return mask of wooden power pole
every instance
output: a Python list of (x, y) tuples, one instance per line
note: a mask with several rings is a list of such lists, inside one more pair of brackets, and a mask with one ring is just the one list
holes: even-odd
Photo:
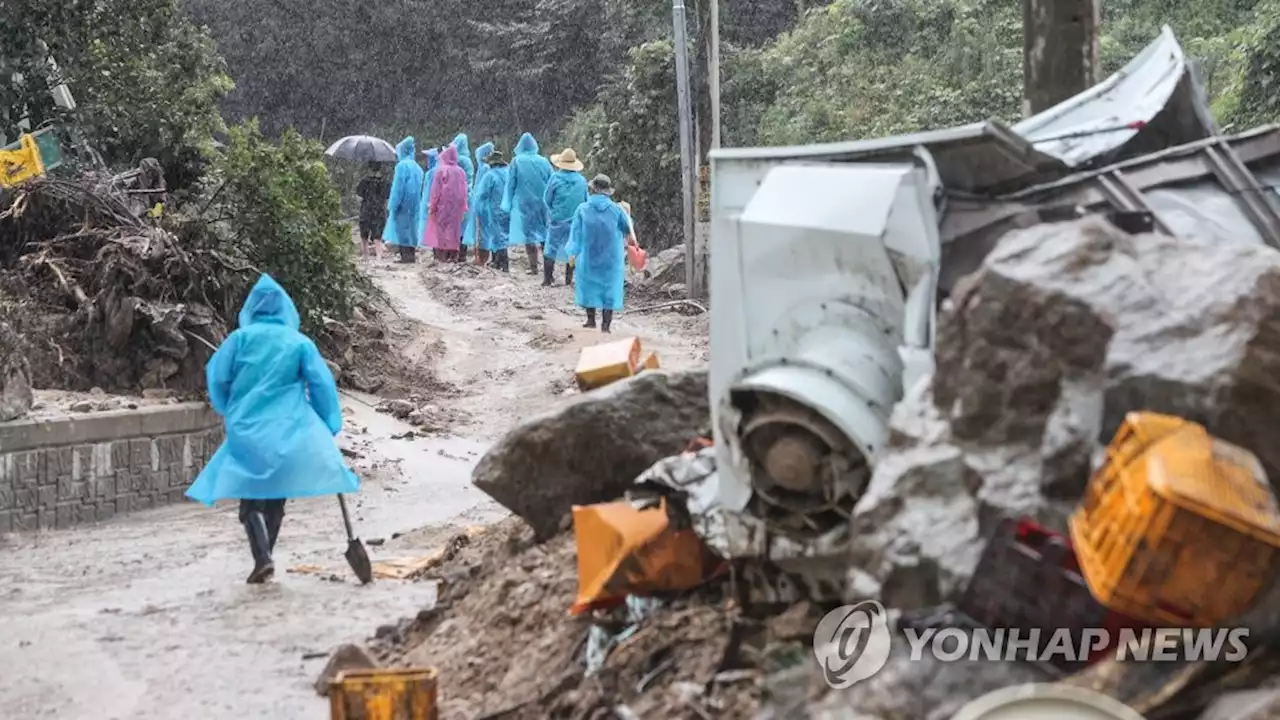
[(720, 58), (720, 37), (719, 0), (709, 0), (710, 8), (710, 42), (708, 68), (709, 72), (709, 86), (711, 110), (712, 132), (711, 148), (715, 149), (721, 147)]
[(696, 165), (692, 133), (692, 109), (688, 60), (686, 12), (684, 0), (673, 0), (673, 22), (678, 104), (678, 123), (681, 154), (681, 170), (685, 251), (686, 293), (692, 298), (697, 297), (699, 290), (699, 282), (696, 240), (695, 194), (696, 184), (694, 173)]
[(1100, 68), (1099, 53), (1099, 0), (1023, 0), (1024, 18), (1024, 116), (1039, 113), (1093, 86), (1097, 81)]

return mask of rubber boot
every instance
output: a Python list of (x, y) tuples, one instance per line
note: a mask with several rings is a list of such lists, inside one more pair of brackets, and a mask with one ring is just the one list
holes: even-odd
[(574, 273), (574, 267), (571, 265), (566, 265), (565, 278), (565, 285), (570, 287), (573, 283)]
[(601, 329), (602, 333), (611, 333), (611, 323), (613, 316), (613, 311), (607, 309), (602, 311)]
[(504, 249), (500, 251), (499, 264), (499, 269), (504, 273), (509, 273), (510, 271), (509, 250)]
[(596, 327), (596, 311), (592, 308), (586, 309), (587, 320), (583, 327), (593, 329)]
[(465, 244), (460, 246), (458, 261), (460, 263), (466, 263), (468, 259), (469, 255), (469, 248)]
[(544, 257), (543, 260), (543, 273), (544, 277), (542, 285), (544, 287), (549, 287), (553, 285), (553, 278), (555, 266), (554, 260)]
[(282, 523), (284, 515), (285, 505), (284, 500), (270, 501), (265, 517), (269, 540), (269, 547), (272, 553), (274, 553)]
[(538, 246), (536, 243), (526, 244), (525, 249), (529, 264), (529, 268), (527, 274), (532, 275), (536, 275), (538, 272), (538, 261), (539, 257)]
[(254, 569), (245, 581), (249, 584), (263, 584), (274, 575), (274, 567), (271, 554), (269, 531), (263, 513), (257, 509), (248, 513), (244, 523), (254, 561)]

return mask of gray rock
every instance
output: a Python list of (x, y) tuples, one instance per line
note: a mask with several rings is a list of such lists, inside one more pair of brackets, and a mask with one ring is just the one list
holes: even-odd
[[(951, 662), (938, 661), (928, 650), (918, 659), (911, 659), (909, 644), (901, 636), (897, 636), (888, 662), (880, 672), (845, 689), (831, 691), (809, 705), (807, 712), (810, 720), (948, 720), (967, 703), (989, 692), (1012, 685), (1050, 680), (1043, 672), (1027, 664), (964, 659)], [(812, 673), (820, 675), (821, 671), (814, 662)]]
[(407, 400), (399, 399), (393, 399), (384, 401), (378, 405), (377, 411), (389, 414), (399, 419), (406, 419), (417, 409), (413, 403)]
[(926, 445), (891, 453), (878, 464), (867, 489), (854, 510), (851, 550), (851, 586), (859, 597), (875, 597), (891, 608), (914, 609), (936, 605), (962, 589), (975, 569), (982, 549), (977, 493), (982, 479), (965, 464), (963, 452), (952, 444)]
[(6, 422), (24, 417), (32, 408), (34, 397), (31, 385), (31, 370), (25, 354), (21, 352), (20, 339), (7, 323), (0, 321), (0, 422)]
[(471, 477), (475, 485), (531, 525), (540, 540), (556, 535), (560, 520), (573, 506), (612, 500), (622, 496), (638, 475), (662, 458), (679, 453), (710, 423), (705, 370), (675, 373), (647, 372), (576, 397), (560, 407), (521, 423), (496, 443), (480, 460)]
[[(1040, 226), (1007, 236), (986, 260), (980, 274), (985, 289), (989, 278), (1011, 278), (1054, 300), (1036, 308), (1069, 340), (1053, 344), (1065, 357), (1057, 364), (1071, 367), (1080, 353), (1074, 342), (1091, 351), (1099, 341), (1095, 325), (1063, 325), (1059, 308), (1087, 307), (1089, 313), (1107, 318), (1114, 334), (1107, 348), (1105, 402), (1099, 441), (1108, 442), (1128, 412), (1143, 409), (1173, 414), (1204, 424), (1212, 434), (1251, 450), (1260, 457), (1274, 485), (1280, 482), (1280, 445), (1274, 442), (1275, 427), (1280, 426), (1280, 253), (1265, 246), (1217, 243), (1158, 235), (1129, 236), (1097, 217), (1071, 223)], [(1043, 326), (1046, 320), (1015, 311), (1002, 338), (1011, 342)], [(1004, 353), (1008, 369), (1043, 359), (1035, 352)], [(1015, 378), (1008, 391), (1010, 398), (1035, 387)], [(982, 299), (1002, 297), (982, 289), (977, 294)], [(972, 381), (973, 373), (955, 382)], [(964, 397), (959, 388), (950, 394)]]
[(322, 697), (328, 697), (330, 683), (337, 678), (342, 672), (350, 670), (361, 670), (378, 668), (378, 664), (364, 648), (351, 644), (345, 644), (338, 647), (333, 653), (314, 684), (315, 691)]

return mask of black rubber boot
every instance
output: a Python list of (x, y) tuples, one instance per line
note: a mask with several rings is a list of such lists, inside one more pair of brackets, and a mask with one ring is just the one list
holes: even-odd
[(611, 323), (613, 316), (613, 310), (603, 310), (602, 313), (601, 329), (602, 333), (611, 333)]
[(529, 266), (527, 274), (532, 275), (536, 275), (538, 272), (538, 259), (539, 261), (538, 245), (534, 243), (525, 246), (525, 249), (528, 260)]
[(574, 271), (574, 267), (571, 265), (566, 265), (565, 278), (565, 285), (570, 287), (573, 283)]
[(284, 517), (285, 503), (284, 499), (283, 500), (269, 501), (267, 510), (264, 514), (269, 538), (269, 549), (273, 554), (275, 549)]
[(247, 513), (244, 523), (254, 561), (254, 569), (245, 581), (249, 584), (263, 584), (274, 575), (274, 567), (271, 555), (270, 536), (263, 512), (259, 510), (254, 510)]
[(510, 273), (510, 266), (509, 251), (505, 249), (501, 251), (500, 260), (500, 270), (505, 273)]
[(595, 309), (589, 308), (587, 310), (586, 308), (587, 320), (583, 327), (594, 329), (596, 326), (596, 313)]
[(555, 261), (544, 257), (543, 260), (543, 273), (544, 277), (542, 286), (549, 287), (553, 285), (553, 278), (555, 266)]

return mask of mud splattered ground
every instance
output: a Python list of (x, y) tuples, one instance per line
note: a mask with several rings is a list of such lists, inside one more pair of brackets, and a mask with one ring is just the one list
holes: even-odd
[[(327, 715), (327, 703), (314, 695), (310, 685), (336, 643), (362, 640), (375, 629), (433, 605), (438, 590), (435, 582), (381, 581), (363, 589), (354, 583), (341, 556), (345, 545), (337, 505), (331, 497), (291, 503), (277, 554), (278, 582), (261, 588), (243, 585), (250, 558), (232, 507), (173, 506), (71, 531), (0, 537), (0, 716), (19, 718), (166, 720), (173, 718), (315, 718)], [(471, 469), (490, 441), (520, 419), (572, 394), (572, 371), (580, 347), (600, 341), (600, 334), (582, 329), (567, 287), (540, 288), (516, 267), (510, 277), (475, 268), (397, 265), (370, 260), (365, 268), (397, 303), (396, 334), (409, 365), (428, 363), (435, 370), (417, 388), (411, 378), (399, 386), (435, 408), (437, 430), (425, 438), (403, 422), (373, 410), (379, 398), (350, 392), (344, 399), (348, 425), (341, 438), (365, 484), (353, 500), (356, 524), (375, 561), (426, 555), (466, 527), (498, 521), (505, 514), (468, 483)], [(635, 333), (673, 369), (705, 362), (705, 319), (656, 313), (616, 319), (614, 338)], [(51, 409), (76, 399), (49, 397)], [(283, 572), (308, 566), (310, 573)]]

